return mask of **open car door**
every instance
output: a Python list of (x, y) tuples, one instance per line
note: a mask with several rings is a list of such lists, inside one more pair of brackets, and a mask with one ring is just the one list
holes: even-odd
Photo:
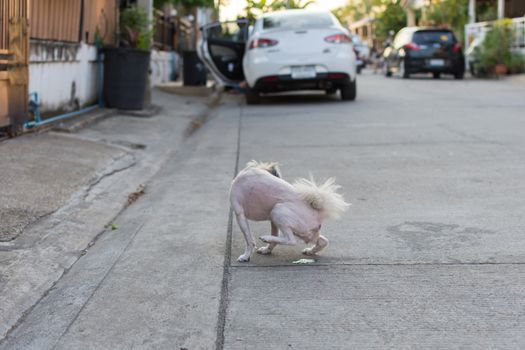
[(244, 81), (244, 74), (242, 65), (246, 44), (248, 37), (249, 23), (247, 19), (227, 22), (216, 22), (208, 24), (202, 27), (202, 39), (198, 46), (198, 53), (201, 59), (207, 67), (219, 84), (226, 86), (237, 86), (240, 82)]

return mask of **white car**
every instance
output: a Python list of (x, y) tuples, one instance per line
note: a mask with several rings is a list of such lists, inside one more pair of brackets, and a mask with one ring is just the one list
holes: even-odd
[(303, 10), (288, 10), (281, 12), (267, 13), (257, 20), (249, 34), (248, 22), (244, 20), (233, 22), (213, 23), (203, 27), (203, 38), (199, 46), (199, 54), (216, 79), (225, 86), (238, 86), (241, 82), (245, 82), (247, 104), (259, 103), (259, 94), (295, 90), (323, 90), (330, 94), (340, 91), (342, 100), (354, 100), (356, 96), (356, 59), (349, 33), (330, 12), (322, 12)]

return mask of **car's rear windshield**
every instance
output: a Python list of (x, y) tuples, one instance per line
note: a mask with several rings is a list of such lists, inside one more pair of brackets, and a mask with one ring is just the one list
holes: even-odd
[(448, 31), (416, 31), (413, 36), (413, 42), (418, 44), (441, 43), (455, 43), (455, 38), (452, 32)]
[(285, 28), (288, 29), (306, 29), (324, 27), (329, 27), (334, 25), (332, 17), (327, 13), (307, 13), (293, 14), (289, 13), (284, 15), (267, 16), (263, 18), (263, 29)]

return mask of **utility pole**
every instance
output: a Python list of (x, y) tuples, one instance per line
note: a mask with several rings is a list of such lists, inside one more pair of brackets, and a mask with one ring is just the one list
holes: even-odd
[[(139, 0), (138, 5), (146, 11), (148, 15), (150, 29), (152, 29), (153, 25), (153, 0)], [(148, 109), (151, 105), (152, 98), (151, 97), (151, 85), (150, 68), (148, 68), (148, 72), (146, 80), (146, 86), (144, 103), (145, 109)]]

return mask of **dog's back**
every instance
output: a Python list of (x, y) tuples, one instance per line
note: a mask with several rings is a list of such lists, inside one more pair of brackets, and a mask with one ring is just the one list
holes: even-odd
[(282, 202), (301, 201), (291, 184), (272, 174), (270, 171), (255, 167), (248, 167), (240, 172), (233, 181), (230, 194), (230, 198), (233, 209), (237, 212), (242, 210), (248, 219), (256, 221), (269, 220), (271, 211), (276, 204)]

